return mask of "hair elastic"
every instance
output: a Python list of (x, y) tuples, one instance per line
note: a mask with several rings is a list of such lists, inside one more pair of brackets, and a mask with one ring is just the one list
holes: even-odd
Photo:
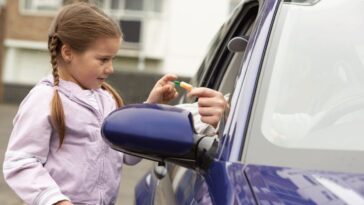
[(56, 92), (57, 90), (58, 92), (59, 88), (58, 86), (54, 86), (53, 88)]

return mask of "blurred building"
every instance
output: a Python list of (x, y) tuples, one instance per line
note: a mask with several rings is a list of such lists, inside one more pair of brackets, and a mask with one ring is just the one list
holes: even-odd
[[(175, 73), (181, 76), (190, 77), (194, 74), (211, 38), (228, 15), (231, 7), (236, 4), (237, 0), (217, 0), (213, 1), (207, 0), (89, 0), (95, 3), (116, 20), (120, 25), (124, 34), (124, 42), (114, 62), (114, 68), (117, 73), (127, 72), (158, 75), (166, 73)], [(51, 72), (47, 47), (47, 31), (53, 17), (62, 5), (74, 1), (68, 0), (0, 0), (4, 5), (5, 11), (0, 13), (0, 41), (3, 47), (0, 46), (0, 75), (5, 92), (12, 95), (4, 97), (12, 101), (24, 97), (24, 86), (28, 88), (35, 84), (39, 79)]]

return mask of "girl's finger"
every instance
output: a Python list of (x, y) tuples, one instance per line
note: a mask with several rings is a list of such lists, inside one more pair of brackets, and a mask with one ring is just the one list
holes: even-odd
[(179, 95), (180, 94), (176, 91), (174, 95), (173, 99), (177, 98)]
[(176, 80), (177, 78), (177, 76), (173, 74), (168, 74), (164, 75), (158, 82), (162, 85), (165, 85), (166, 84), (170, 81)]
[(173, 92), (169, 92), (171, 93), (167, 93), (164, 97), (164, 101), (168, 101), (174, 99), (175, 93)]
[(177, 97), (178, 95), (178, 91), (177, 93), (176, 89), (171, 90), (168, 94), (168, 98), (173, 99)]

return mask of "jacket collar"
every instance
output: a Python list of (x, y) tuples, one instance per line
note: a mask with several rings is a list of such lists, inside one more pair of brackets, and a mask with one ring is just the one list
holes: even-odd
[[(89, 103), (89, 98), (87, 95), (87, 91), (96, 92), (100, 98), (98, 99), (99, 101), (99, 105), (100, 111), (103, 110), (103, 107), (106, 106), (107, 101), (111, 102), (110, 101), (111, 95), (100, 88), (97, 89), (87, 90), (82, 89), (79, 85), (73, 82), (60, 79), (59, 85), (58, 87), (59, 91), (70, 99), (75, 101), (81, 104), (85, 105), (91, 109), (96, 110), (98, 110), (92, 106), (93, 105)], [(54, 86), (53, 82), (53, 77), (54, 76), (50, 75), (41, 80), (39, 83), (42, 84), (46, 84), (52, 87)], [(105, 98), (110, 98), (106, 100), (105, 99)]]

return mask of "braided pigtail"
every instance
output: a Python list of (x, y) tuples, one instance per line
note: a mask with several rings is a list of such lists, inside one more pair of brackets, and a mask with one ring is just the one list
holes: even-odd
[(117, 108), (119, 108), (123, 106), (124, 105), (123, 101), (121, 97), (118, 93), (112, 86), (107, 83), (104, 82), (101, 87), (105, 90), (109, 92), (113, 97), (116, 103)]
[[(67, 62), (61, 55), (61, 49), (63, 45), (67, 45), (74, 51), (81, 54), (87, 51), (93, 44), (97, 40), (101, 38), (121, 38), (122, 34), (119, 25), (110, 17), (97, 7), (89, 3), (82, 2), (80, 3), (74, 3), (64, 6), (53, 20), (48, 33), (48, 48), (51, 56), (52, 72), (54, 80), (54, 92), (51, 104), (51, 121), (54, 128), (59, 135), (60, 148), (64, 141), (66, 129), (64, 110), (58, 88), (60, 79), (60, 67)], [(103, 83), (102, 88), (112, 94), (118, 108), (123, 106), (123, 101), (116, 91), (109, 84)]]
[(61, 44), (61, 42), (57, 35), (58, 34), (54, 34), (50, 37), (49, 42), (49, 50), (51, 55), (52, 73), (54, 80), (54, 92), (51, 104), (51, 118), (53, 125), (56, 129), (58, 131), (60, 143), (59, 147), (61, 147), (64, 140), (65, 134), (65, 119), (63, 107), (58, 88), (59, 84), (59, 77), (57, 61), (57, 51), (58, 51)]

